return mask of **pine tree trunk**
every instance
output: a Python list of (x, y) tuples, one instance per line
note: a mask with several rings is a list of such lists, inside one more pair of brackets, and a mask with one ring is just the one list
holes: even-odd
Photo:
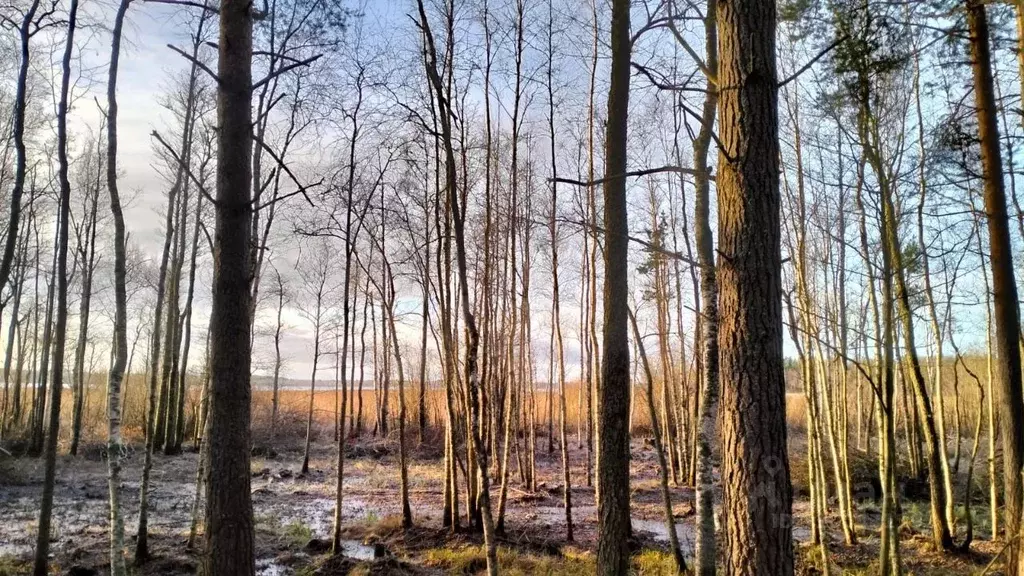
[(722, 389), (723, 421), (723, 471), (726, 536), (725, 571), (726, 575), (793, 575), (794, 565), (791, 524), (779, 520), (790, 517), (792, 496), (786, 447), (785, 390), (782, 349), (779, 162), (775, 49), (776, 8), (774, 0), (740, 2), (719, 0), (717, 7), (719, 42), (718, 85), (731, 87), (719, 94), (719, 137), (722, 142), (717, 178), (719, 205), (719, 356), (721, 381), (729, 384)]
[(598, 545), (597, 572), (603, 576), (625, 574), (629, 568), (630, 508), (629, 447), (630, 359), (628, 337), (628, 227), (626, 193), (627, 146), (631, 49), (630, 30), (630, 4), (628, 0), (613, 0), (611, 8), (611, 60), (605, 144), (604, 225), (604, 325), (601, 370), (597, 388), (598, 442), (596, 462), (597, 468)]
[(251, 115), (252, 3), (235, 0), (221, 0), (220, 13), (217, 106), (218, 114), (216, 183), (217, 193), (212, 310), (210, 323), (211, 343), (210, 347), (209, 468), (205, 530), (206, 545), (200, 573), (209, 576), (227, 574), (252, 576), (255, 571), (253, 516), (250, 492), (250, 368), (252, 319), (249, 288), (251, 204), (252, 119)]
[(1022, 395), (1019, 309), (1007, 212), (992, 73), (988, 19), (984, 3), (973, 0), (967, 2), (967, 19), (970, 36), (970, 47), (984, 186), (984, 201), (988, 222), (997, 356), (1002, 410), (1001, 419), (1004, 463), (1005, 533), (1008, 543), (1006, 566), (1010, 574), (1024, 572), (1024, 554), (1020, 553), (1018, 534), (1021, 525), (1022, 495), (1020, 471), (1024, 457), (1024, 399)]

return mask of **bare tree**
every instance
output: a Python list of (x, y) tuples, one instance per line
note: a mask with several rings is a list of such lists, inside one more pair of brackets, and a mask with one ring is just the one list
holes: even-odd
[(310, 388), (303, 458), (300, 474), (308, 474), (311, 442), (313, 432), (314, 410), (316, 391), (316, 379), (320, 358), (323, 354), (322, 349), (322, 335), (329, 311), (330, 303), (327, 299), (333, 287), (329, 285), (335, 263), (331, 257), (332, 248), (326, 238), (319, 238), (304, 256), (298, 268), (306, 294), (306, 306), (301, 310), (313, 327), (313, 346), (312, 365), (310, 377)]
[(78, 10), (78, 0), (71, 0), (68, 10), (67, 32), (62, 60), (62, 69), (57, 118), (58, 141), (57, 147), (60, 193), (59, 198), (56, 269), (55, 273), (57, 286), (53, 352), (52, 357), (52, 377), (49, 421), (44, 452), (45, 468), (33, 572), (34, 576), (47, 576), (49, 565), (50, 528), (56, 477), (56, 461), (64, 371), (68, 296), (68, 268), (67, 263), (71, 194), (71, 186), (68, 175), (69, 169), (67, 120), (71, 70)]
[(469, 298), (464, 215), (460, 208), (460, 199), (457, 177), (456, 162), (452, 141), (451, 117), (452, 111), (443, 82), (438, 72), (435, 42), (428, 21), (423, 1), (417, 0), (419, 16), (419, 26), (423, 34), (426, 73), (436, 100), (437, 110), (442, 129), (440, 139), (445, 155), (445, 181), (450, 202), (456, 250), (459, 295), (466, 335), (465, 379), (469, 394), (470, 434), (476, 458), (475, 467), (480, 476), (478, 503), (482, 517), (485, 543), (487, 551), (487, 570), (489, 575), (496, 576), (498, 571), (494, 524), (491, 510), (487, 458), (480, 431), (478, 356), (480, 337)]
[(121, 427), (122, 420), (121, 401), (121, 390), (128, 361), (127, 338), (127, 236), (117, 178), (118, 122), (117, 84), (123, 24), (131, 0), (121, 0), (116, 14), (112, 30), (111, 61), (108, 74), (106, 119), (107, 125), (107, 147), (106, 178), (114, 229), (114, 274), (115, 312), (113, 342), (113, 357), (108, 375), (108, 439), (107, 444), (108, 466), (108, 484), (110, 508), (110, 563), (112, 576), (124, 576), (126, 572), (124, 548), (124, 525), (121, 511), (120, 486), (120, 460), (122, 448)]
[(7, 16), (3, 16), (3, 24), (17, 30), (20, 46), (20, 61), (16, 85), (13, 125), (13, 138), (16, 155), (14, 180), (10, 198), (9, 215), (3, 254), (0, 260), (0, 288), (7, 285), (12, 268), (19, 235), (18, 231), (21, 214), (21, 200), (24, 189), (27, 167), (27, 156), (25, 138), (25, 118), (28, 90), (28, 77), (31, 60), (31, 39), (42, 30), (55, 24), (52, 17), (57, 8), (57, 2), (42, 3), (38, 0), (31, 1), (19, 22)]

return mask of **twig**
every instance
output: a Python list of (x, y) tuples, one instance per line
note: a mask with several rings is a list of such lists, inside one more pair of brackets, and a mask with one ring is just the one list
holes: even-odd
[(146, 0), (147, 3), (152, 3), (176, 5), (200, 8), (211, 12), (215, 14), (219, 14), (219, 9), (215, 7), (204, 3), (187, 0)]
[[(311, 207), (315, 205), (306, 192), (308, 186), (303, 186), (282, 159), (261, 139), (253, 136), (253, 140), (263, 148), (275, 161), (278, 165), (291, 179), (295, 185), (299, 188), (298, 192), (304, 196)], [(322, 180), (321, 181), (309, 186), (317, 186), (321, 184)]]
[[(711, 138), (715, 141), (720, 153), (726, 157), (730, 163), (735, 162), (735, 158), (730, 155), (714, 130), (713, 126), (706, 127), (708, 128)], [(694, 117), (702, 126), (705, 124), (703, 117), (692, 110), (681, 101), (678, 102), (678, 106), (687, 113)]]
[[(632, 177), (638, 177), (660, 173), (676, 173), (694, 175), (698, 175), (698, 171), (691, 169), (673, 165), (669, 165), (661, 167), (631, 171), (618, 175), (608, 176), (592, 181), (583, 181), (565, 178), (548, 178), (549, 182), (569, 184), (585, 187), (591, 187), (600, 185), (607, 182), (621, 178)], [(711, 176), (710, 180), (715, 180)]]
[[(676, 252), (662, 248), (648, 241), (627, 234), (626, 239), (642, 246), (649, 251), (674, 259), (678, 260), (692, 266), (701, 267), (699, 263), (685, 256), (680, 252)], [(576, 225), (584, 228), (588, 228), (597, 233), (607, 235), (606, 230), (601, 226), (581, 221), (564, 218), (556, 218), (555, 220), (560, 223)], [(532, 220), (529, 221), (539, 226), (545, 226), (545, 223)]]
[[(265, 208), (299, 194), (305, 195), (305, 190), (301, 186), (299, 189), (284, 195), (273, 198), (264, 203), (257, 206), (257, 210), (261, 210)], [(323, 182), (323, 178), (318, 182), (309, 186), (320, 186)]]
[(717, 87), (718, 81), (716, 73), (708, 68), (704, 61), (690, 45), (679, 31), (674, 22), (670, 20), (666, 25), (671, 31), (677, 42), (691, 57), (701, 72), (703, 72), (709, 82)]
[(688, 82), (697, 74), (698, 70), (693, 71), (682, 84), (670, 84), (655, 78), (653, 73), (646, 67), (635, 62), (631, 62), (631, 66), (647, 79), (654, 87), (660, 90), (670, 91), (707, 93), (706, 88), (690, 87)]
[(1009, 547), (1012, 544), (1021, 537), (1021, 533), (1019, 532), (1014, 537), (1007, 540), (999, 551), (984, 568), (977, 576), (984, 576), (988, 574), (994, 566), (996, 562), (1005, 552)]
[(800, 75), (812, 67), (812, 66), (829, 52), (834, 49), (848, 38), (845, 34), (834, 41), (834, 42), (825, 48), (809, 61), (794, 73), (778, 83), (778, 87), (782, 87), (794, 80)]
[(167, 47), (174, 51), (185, 58), (208, 74), (219, 85), (221, 81), (218, 75), (214, 72), (205, 64), (196, 58), (171, 44), (167, 44)]
[(278, 69), (252, 85), (252, 89), (255, 90), (277, 77), (286, 73), (291, 70), (299, 67), (306, 66), (321, 58), (322, 54), (319, 54), (301, 61), (297, 61), (293, 63)]
[(155, 129), (150, 133), (171, 155), (180, 168), (184, 169), (188, 176), (196, 185), (205, 198), (209, 201), (216, 207), (221, 207), (215, 198), (210, 195), (199, 179), (195, 176), (190, 167), (186, 165), (176, 152), (162, 137)]

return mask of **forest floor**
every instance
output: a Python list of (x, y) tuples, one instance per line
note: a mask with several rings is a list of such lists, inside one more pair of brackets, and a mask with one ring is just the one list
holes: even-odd
[[(409, 481), (415, 528), (402, 531), (396, 444), (366, 438), (350, 442), (346, 456), (343, 512), (346, 542), (344, 558), (325, 555), (333, 524), (337, 449), (327, 440), (315, 445), (310, 474), (299, 476), (302, 450), (293, 448), (253, 457), (251, 486), (256, 526), (257, 574), (271, 576), (310, 574), (474, 574), (483, 571), (483, 553), (478, 534), (451, 534), (441, 526), (443, 471), (440, 439), (410, 448)], [(512, 479), (508, 493), (505, 533), (499, 541), (503, 574), (593, 574), (596, 543), (596, 512), (593, 489), (584, 485), (585, 450), (572, 448), (574, 543), (566, 543), (560, 452), (547, 453), (547, 438), (540, 437), (537, 448), (538, 486), (535, 494), (522, 490), (514, 452), (510, 457)], [(106, 574), (108, 507), (105, 463), (101, 447), (90, 447), (77, 458), (60, 457), (53, 523), (53, 555), (60, 574)], [(150, 545), (154, 557), (135, 574), (195, 574), (197, 556), (185, 548), (193, 499), (197, 453), (188, 452), (175, 456), (154, 455), (150, 497)], [(0, 575), (27, 573), (34, 547), (43, 469), (39, 459), (0, 457)], [(635, 440), (632, 455), (632, 519), (637, 574), (669, 574), (673, 572), (659, 486), (656, 454), (645, 441)], [(979, 574), (1002, 546), (979, 532), (970, 553), (957, 555), (936, 553), (921, 530), (927, 530), (926, 501), (905, 503), (901, 545), (908, 574)], [(858, 545), (844, 546), (837, 522), (831, 523), (828, 550), (833, 574), (871, 574), (878, 550), (877, 506), (865, 498), (858, 500)], [(128, 547), (134, 548), (143, 453), (137, 449), (128, 453), (123, 470), (123, 497)], [(793, 522), (798, 574), (820, 574), (819, 548), (808, 545), (808, 504), (797, 487)], [(693, 491), (675, 486), (671, 490), (678, 535), (685, 555), (692, 554), (694, 543)], [(491, 500), (498, 503), (497, 486)]]

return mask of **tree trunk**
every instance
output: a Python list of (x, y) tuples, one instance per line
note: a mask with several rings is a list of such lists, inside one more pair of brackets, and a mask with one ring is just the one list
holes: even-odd
[[(425, 61), (426, 72), (435, 96), (442, 129), (440, 138), (445, 154), (445, 179), (450, 201), (455, 240), (459, 291), (466, 335), (466, 349), (465, 364), (466, 384), (469, 394), (467, 399), (470, 415), (470, 434), (476, 458), (476, 468), (480, 475), (478, 502), (482, 519), (487, 560), (487, 571), (490, 576), (497, 576), (498, 571), (493, 519), (491, 509), (487, 459), (487, 454), (484, 450), (480, 427), (479, 381), (478, 376), (478, 356), (480, 339), (469, 296), (464, 223), (464, 216), (459, 207), (460, 198), (457, 186), (456, 169), (451, 127), (451, 112), (442, 82), (437, 70), (437, 56), (423, 1), (416, 0), (425, 43)], [(473, 462), (467, 462), (467, 468), (472, 466)]]
[(51, 262), (51, 271), (47, 291), (46, 307), (42, 340), (39, 358), (38, 389), (33, 411), (32, 439), (30, 449), (30, 454), (39, 455), (44, 452), (44, 430), (46, 398), (48, 389), (50, 352), (53, 338), (53, 321), (58, 265), (60, 250), (59, 242), (55, 242)]
[[(695, 501), (697, 529), (696, 533), (695, 568), (701, 576), (712, 576), (716, 573), (717, 549), (715, 532), (713, 470), (715, 464), (712, 445), (719, 441), (717, 427), (719, 396), (719, 331), (718, 287), (713, 238), (710, 223), (710, 169), (708, 155), (714, 128), (718, 95), (716, 79), (707, 78), (705, 84), (706, 93), (702, 111), (700, 130), (693, 146), (695, 177), (695, 241), (700, 272), (700, 299), (699, 316), (702, 350), (697, 352), (700, 358), (698, 366), (701, 371), (697, 426)], [(718, 57), (717, 0), (708, 0), (705, 16), (705, 65), (711, 73), (718, 74)]]
[(984, 282), (986, 317), (986, 392), (987, 456), (989, 491), (989, 506), (991, 529), (990, 540), (997, 540), (1000, 532), (999, 527), (999, 495), (998, 468), (996, 458), (997, 428), (997, 411), (995, 405), (993, 359), (993, 341), (992, 332), (993, 325), (992, 296), (988, 273), (986, 268), (980, 232), (975, 238), (981, 259), (982, 278)]
[(220, 13), (217, 106), (218, 113), (217, 192), (212, 310), (210, 324), (210, 444), (205, 531), (206, 545), (200, 573), (210, 576), (226, 574), (253, 575), (255, 571), (253, 520), (250, 492), (250, 336), (252, 325), (249, 284), (250, 250), (252, 127), (251, 117), (252, 3), (236, 0), (221, 0)]
[(30, 45), (31, 37), (35, 33), (31, 28), (37, 24), (36, 17), (40, 1), (32, 0), (19, 27), (20, 53), (19, 69), (16, 86), (12, 137), (16, 151), (15, 168), (15, 176), (10, 198), (10, 208), (3, 254), (0, 260), (0, 286), (6, 286), (13, 266), (18, 239), (18, 231), (21, 212), (21, 199), (23, 194), (27, 167), (27, 156), (25, 138), (25, 121), (28, 93), (28, 75), (31, 62)]
[[(184, 309), (181, 315), (181, 329), (177, 384), (179, 390), (173, 440), (171, 447), (171, 454), (180, 454), (184, 440), (185, 422), (184, 410), (187, 399), (188, 385), (188, 359), (191, 346), (193, 306), (195, 287), (195, 280), (203, 204), (202, 194), (197, 194), (189, 261), (188, 287), (186, 293)], [(204, 176), (202, 168), (200, 174), (200, 181)]]
[(1024, 573), (1024, 554), (1020, 554), (1018, 535), (1021, 526), (1022, 496), (1020, 471), (1024, 458), (1024, 396), (1022, 392), (1021, 355), (1019, 344), (1020, 327), (1017, 289), (1015, 281), (1007, 211), (993, 82), (987, 13), (984, 3), (974, 0), (967, 2), (967, 19), (970, 36), (970, 47), (984, 186), (983, 193), (989, 233), (996, 343), (1002, 412), (1001, 417), (1004, 462), (1005, 536), (1009, 543), (1006, 565), (1010, 574)]
[(315, 311), (313, 319), (314, 323), (314, 348), (310, 378), (310, 386), (306, 428), (304, 444), (303, 459), (300, 471), (300, 475), (307, 475), (309, 467), (310, 452), (316, 389), (316, 377), (320, 353), (323, 285), (322, 283), (316, 296)]
[[(56, 271), (57, 293), (56, 318), (54, 330), (54, 344), (52, 354), (52, 377), (49, 422), (45, 445), (44, 479), (33, 571), (34, 576), (46, 576), (49, 570), (49, 549), (51, 538), (50, 530), (56, 475), (56, 462), (61, 413), (60, 409), (63, 384), (68, 308), (68, 269), (67, 262), (71, 193), (71, 185), (68, 178), (69, 169), (67, 120), (69, 92), (78, 6), (78, 0), (71, 0), (68, 13), (67, 33), (62, 61), (62, 74), (57, 116), (58, 181), (60, 186), (57, 246), (58, 255)], [(14, 223), (8, 223), (12, 230)]]
[(276, 440), (278, 414), (279, 412), (279, 386), (281, 369), (283, 368), (281, 349), (281, 345), (283, 325), (282, 317), (285, 292), (282, 278), (279, 272), (275, 268), (275, 276), (277, 283), (277, 292), (278, 300), (274, 338), (274, 344), (275, 356), (272, 389), (271, 430), (270, 435), (271, 441)]
[(719, 203), (719, 343), (720, 379), (729, 384), (722, 391), (723, 413), (724, 508), (727, 528), (725, 562), (727, 575), (793, 575), (794, 563), (790, 519), (792, 495), (786, 449), (785, 388), (782, 350), (779, 159), (775, 46), (776, 8), (774, 0), (751, 2), (719, 0), (717, 7), (719, 42), (718, 85), (731, 87), (719, 94), (720, 138), (722, 142), (717, 179)]
[(630, 4), (628, 0), (613, 0), (611, 24), (611, 80), (609, 90), (605, 145), (604, 221), (605, 235), (604, 276), (604, 321), (602, 370), (597, 391), (598, 430), (597, 467), (598, 546), (597, 571), (602, 576), (625, 574), (629, 568), (629, 541), (631, 534), (630, 512), (629, 445), (630, 364), (628, 336), (628, 226), (625, 175), (628, 155), (627, 146), (631, 49), (630, 30)]
[[(918, 125), (917, 133), (919, 158), (918, 166), (919, 203), (917, 213), (918, 244), (922, 266), (922, 277), (931, 326), (936, 345), (935, 372), (933, 388), (935, 399), (936, 430), (938, 443), (938, 453), (941, 470), (942, 488), (945, 494), (944, 509), (947, 523), (951, 531), (955, 525), (953, 484), (946, 446), (947, 438), (945, 420), (944, 391), (942, 385), (943, 329), (940, 323), (932, 286), (929, 257), (924, 235), (924, 208), (928, 190), (925, 172), (926, 168), (927, 152), (924, 139), (924, 124), (921, 103), (920, 70), (919, 53), (915, 50), (914, 63), (914, 93), (916, 117)], [(956, 452), (959, 453), (959, 443)]]
[(72, 391), (73, 395), (72, 420), (72, 433), (69, 453), (73, 456), (77, 455), (81, 434), (82, 420), (86, 390), (85, 355), (88, 344), (88, 332), (91, 307), (93, 276), (95, 269), (95, 249), (99, 188), (86, 192), (92, 196), (90, 209), (83, 227), (84, 244), (79, 248), (82, 259), (82, 279), (79, 312), (79, 327), (74, 358)]
[(382, 244), (381, 246), (382, 260), (388, 285), (382, 286), (382, 299), (387, 301), (386, 315), (388, 319), (398, 377), (399, 415), (399, 454), (400, 476), (400, 489), (402, 516), (402, 527), (407, 530), (413, 526), (413, 520), (410, 503), (409, 492), (408, 465), (406, 451), (405, 428), (406, 417), (405, 374), (401, 354), (401, 350), (394, 317), (395, 294), (394, 278)]
[(647, 385), (646, 391), (648, 399), (649, 416), (651, 421), (655, 448), (658, 457), (660, 476), (660, 483), (667, 531), (669, 536), (670, 547), (676, 566), (677, 574), (685, 574), (687, 569), (679, 544), (669, 488), (669, 467), (666, 460), (661, 433), (658, 423), (657, 412), (654, 405), (654, 380), (639, 330), (633, 312), (629, 310), (629, 318), (632, 328), (633, 335), (645, 374)]
[(121, 429), (121, 390), (124, 379), (128, 353), (127, 346), (127, 234), (117, 182), (118, 120), (117, 85), (123, 22), (131, 0), (122, 0), (116, 13), (112, 32), (111, 59), (108, 76), (107, 95), (107, 150), (106, 177), (114, 226), (114, 275), (115, 309), (113, 343), (113, 357), (108, 376), (107, 405), (108, 427), (107, 455), (108, 461), (108, 483), (110, 514), (110, 556), (111, 576), (126, 576), (126, 566), (124, 547), (124, 527), (120, 496), (120, 461), (122, 448)]

